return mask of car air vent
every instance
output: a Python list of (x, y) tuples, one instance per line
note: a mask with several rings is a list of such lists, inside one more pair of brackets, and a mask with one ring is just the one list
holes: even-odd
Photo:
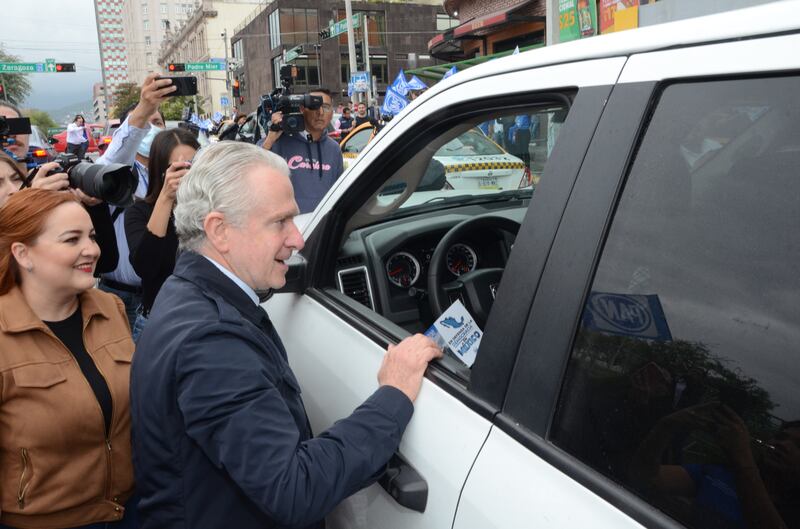
[(337, 268), (344, 268), (351, 267), (362, 264), (362, 257), (357, 255), (356, 256), (344, 257), (337, 259)]
[(342, 293), (369, 308), (374, 310), (374, 305), (371, 287), (366, 267), (362, 266), (338, 271), (339, 288)]

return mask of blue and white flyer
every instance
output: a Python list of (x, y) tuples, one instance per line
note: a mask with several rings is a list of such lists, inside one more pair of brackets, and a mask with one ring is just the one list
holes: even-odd
[(424, 334), (431, 338), (443, 349), (445, 344), (456, 357), (469, 367), (474, 364), (482, 337), (482, 332), (461, 302), (459, 299), (443, 313)]

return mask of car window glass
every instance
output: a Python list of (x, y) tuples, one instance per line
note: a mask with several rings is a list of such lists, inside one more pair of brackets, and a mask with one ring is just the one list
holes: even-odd
[(632, 165), (585, 305), (551, 432), (552, 442), (692, 528), (800, 527), (800, 409), (798, 347), (800, 340), (800, 234), (800, 110), (795, 99), (800, 87), (800, 77), (675, 84), (664, 89)]
[(40, 131), (39, 127), (31, 127), (31, 133), (29, 139), (29, 146), (45, 147), (49, 146), (49, 143), (44, 136)]
[(343, 152), (350, 153), (357, 153), (361, 152), (370, 140), (373, 130), (370, 126), (353, 134), (347, 141)]
[[(433, 138), (421, 138), (417, 131), (409, 131), (406, 139), (396, 140), (401, 144), (415, 143), (412, 158), (392, 174), (380, 174), (386, 181), (369, 203), (392, 210), (380, 222), (351, 233), (340, 247), (336, 281), (340, 291), (412, 333), (425, 332), (450, 305), (458, 300), (469, 310), (478, 326), (483, 329), (520, 224), (530, 204), (536, 203), (535, 190), (566, 114), (564, 103), (553, 103), (510, 110), (493, 110), (450, 124)], [(470, 363), (451, 353), (445, 361), (448, 368), (467, 378)], [(475, 222), (456, 236), (447, 235), (465, 218)], [(346, 153), (354, 141), (367, 141), (371, 128), (358, 133), (347, 144)], [(479, 216), (501, 217), (497, 223), (480, 224)]]

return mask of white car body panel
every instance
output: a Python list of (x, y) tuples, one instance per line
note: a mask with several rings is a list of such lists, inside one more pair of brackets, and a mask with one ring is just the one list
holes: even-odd
[[(542, 529), (553, 528), (625, 529), (643, 527), (604, 500), (561, 472), (497, 428), (493, 429), (471, 473), (460, 502), (453, 529), (475, 529), (533, 527)], [(502, 469), (502, 477), (498, 473), (498, 469)]]

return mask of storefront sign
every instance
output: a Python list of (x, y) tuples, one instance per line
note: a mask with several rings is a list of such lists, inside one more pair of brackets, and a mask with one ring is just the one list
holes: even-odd
[(638, 27), (638, 12), (639, 0), (598, 0), (599, 20), (599, 28), (601, 34), (609, 33)]
[(560, 42), (565, 42), (581, 38), (593, 36), (597, 33), (597, 9), (596, 0), (559, 0), (559, 34)]

